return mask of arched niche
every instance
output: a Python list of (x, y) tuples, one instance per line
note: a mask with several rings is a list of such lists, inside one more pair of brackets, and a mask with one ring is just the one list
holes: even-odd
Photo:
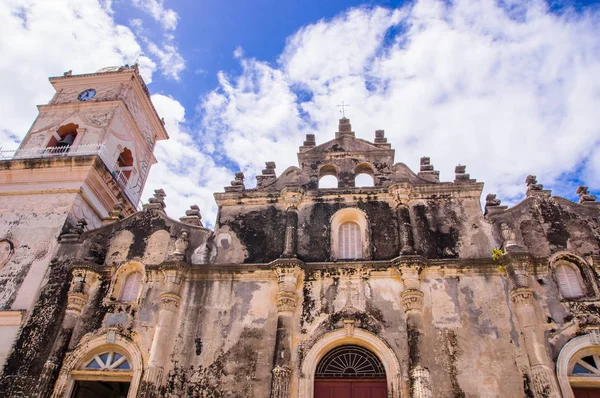
[[(68, 398), (72, 396), (77, 380), (95, 380), (99, 381), (114, 380), (123, 380), (127, 379), (130, 383), (127, 398), (133, 398), (137, 396), (143, 369), (143, 359), (141, 351), (133, 341), (113, 330), (109, 330), (106, 334), (98, 336), (87, 336), (83, 338), (81, 343), (70, 353), (66, 355), (51, 398)], [(126, 357), (131, 370), (122, 372), (111, 372), (109, 368), (106, 372), (88, 372), (80, 370), (96, 355), (105, 352), (116, 352)]]
[[(567, 343), (561, 350), (557, 359), (557, 377), (563, 398), (575, 398), (573, 387), (593, 388), (600, 391), (600, 374), (579, 374), (575, 371), (575, 366), (583, 359), (592, 356), (600, 357), (600, 332), (596, 330), (588, 334), (574, 338)], [(600, 363), (598, 363), (596, 368), (600, 368)]]
[(145, 250), (143, 260), (145, 264), (159, 264), (165, 261), (167, 257), (170, 240), (170, 235), (168, 231), (164, 230), (160, 230), (153, 233), (148, 240)]
[[(560, 293), (566, 300), (570, 300), (584, 298), (592, 298), (597, 296), (597, 286), (595, 282), (595, 277), (591, 268), (584, 259), (568, 251), (562, 251), (556, 253), (550, 257), (550, 269), (552, 270), (553, 278), (556, 283)], [(581, 294), (565, 295), (564, 287), (566, 287), (564, 279), (565, 276), (570, 276), (570, 284), (578, 283), (581, 290)], [(572, 270), (566, 274), (564, 270)]]
[[(334, 259), (346, 260), (357, 259), (369, 259), (371, 254), (370, 243), (370, 237), (368, 221), (366, 214), (362, 210), (355, 208), (345, 208), (338, 211), (332, 216), (330, 225), (331, 227), (331, 254)], [(358, 237), (360, 241), (360, 248), (356, 250), (358, 255), (355, 257), (345, 255), (344, 245), (348, 239), (355, 240), (355, 233), (358, 233)]]
[(118, 232), (112, 237), (107, 254), (106, 259), (106, 265), (118, 265), (124, 261), (126, 261), (130, 248), (133, 243), (134, 237), (133, 233), (127, 230), (123, 230)]
[[(134, 298), (130, 298), (130, 294), (128, 294), (127, 302), (137, 303), (141, 294), (142, 289), (146, 281), (145, 267), (142, 263), (136, 262), (130, 262), (125, 264), (124, 264), (118, 268), (113, 277), (111, 283), (112, 285), (110, 291), (111, 302), (117, 302), (122, 301), (123, 294), (128, 280), (131, 282), (131, 276), (140, 275), (136, 278), (137, 284), (134, 288), (138, 288)], [(131, 289), (132, 287), (128, 285), (127, 287)]]
[(353, 327), (351, 328), (339, 329), (325, 334), (319, 338), (311, 348), (307, 352), (301, 365), (301, 372), (299, 380), (299, 398), (314, 398), (314, 389), (315, 373), (318, 365), (323, 357), (332, 350), (343, 345), (354, 345), (362, 347), (376, 355), (383, 365), (385, 370), (387, 385), (388, 397), (395, 398), (400, 398), (400, 380), (401, 370), (399, 362), (395, 354), (386, 342), (379, 337), (365, 330)]

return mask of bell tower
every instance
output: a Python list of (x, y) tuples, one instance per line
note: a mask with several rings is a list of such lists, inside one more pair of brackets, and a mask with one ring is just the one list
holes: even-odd
[(0, 150), (0, 366), (2, 366), (18, 330), (40, 287), (61, 233), (87, 225), (88, 229), (98, 228), (117, 204), (125, 217), (135, 212), (151, 166), (156, 162), (153, 152), (157, 140), (167, 139), (168, 135), (150, 100), (150, 94), (136, 66), (125, 66), (104, 68), (94, 73), (75, 75), (70, 72), (49, 79), (56, 92), (48, 104), (38, 106), (39, 113), (17, 150)]

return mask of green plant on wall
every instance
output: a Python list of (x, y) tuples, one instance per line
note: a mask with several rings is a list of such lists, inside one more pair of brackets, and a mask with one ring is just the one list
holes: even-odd
[[(492, 259), (497, 262), (499, 262), (501, 257), (505, 254), (504, 253), (502, 249), (492, 248)], [(499, 265), (498, 268), (500, 271), (504, 271), (504, 267), (501, 265)]]

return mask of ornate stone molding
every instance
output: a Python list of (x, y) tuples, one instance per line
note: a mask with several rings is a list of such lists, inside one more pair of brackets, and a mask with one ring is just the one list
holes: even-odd
[(416, 366), (411, 372), (412, 388), (412, 392), (411, 396), (414, 398), (432, 398), (432, 393), (430, 377), (430, 373), (428, 369), (422, 366)]
[(354, 335), (356, 320), (354, 319), (344, 319), (343, 321), (344, 325), (344, 329), (345, 331), (346, 337), (350, 337)]
[(277, 308), (279, 313), (289, 312), (293, 312), (295, 310), (297, 302), (297, 297), (295, 293), (290, 292), (286, 292), (280, 291), (277, 295)]
[(272, 370), (273, 378), (271, 392), (271, 398), (290, 398), (290, 384), (292, 372), (290, 368), (286, 366), (277, 366)]
[(541, 398), (560, 398), (560, 397), (554, 386), (553, 377), (553, 372), (544, 365), (538, 365), (531, 368), (531, 375), (533, 388), (535, 396)]
[(292, 209), (297, 209), (302, 200), (304, 193), (304, 189), (299, 186), (285, 186), (281, 192), (281, 196), (286, 207), (286, 210), (291, 208)]
[(423, 299), (424, 295), (422, 291), (415, 289), (408, 289), (401, 292), (402, 303), (405, 312), (414, 311), (422, 311), (423, 305)]
[(298, 279), (301, 273), (301, 269), (296, 266), (289, 267), (277, 265), (272, 268), (277, 276), (277, 278), (279, 291), (277, 295), (277, 305), (279, 313), (292, 312), (295, 310), (297, 302), (297, 296), (296, 291), (298, 283)]
[(510, 291), (510, 295), (513, 302), (518, 305), (528, 305), (532, 304), (533, 296), (533, 289), (524, 287), (522, 288), (517, 288)]
[(77, 316), (80, 316), (88, 300), (88, 295), (83, 293), (77, 292), (69, 292), (68, 294), (66, 311), (71, 313)]
[(163, 292), (160, 296), (160, 309), (163, 310), (174, 312), (178, 309), (181, 297), (176, 294), (167, 292)]

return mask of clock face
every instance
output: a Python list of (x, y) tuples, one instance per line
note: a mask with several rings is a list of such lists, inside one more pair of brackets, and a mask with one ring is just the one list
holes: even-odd
[(93, 98), (96, 94), (96, 90), (92, 89), (88, 89), (84, 91), (83, 91), (78, 95), (78, 99), (81, 101), (87, 101)]

